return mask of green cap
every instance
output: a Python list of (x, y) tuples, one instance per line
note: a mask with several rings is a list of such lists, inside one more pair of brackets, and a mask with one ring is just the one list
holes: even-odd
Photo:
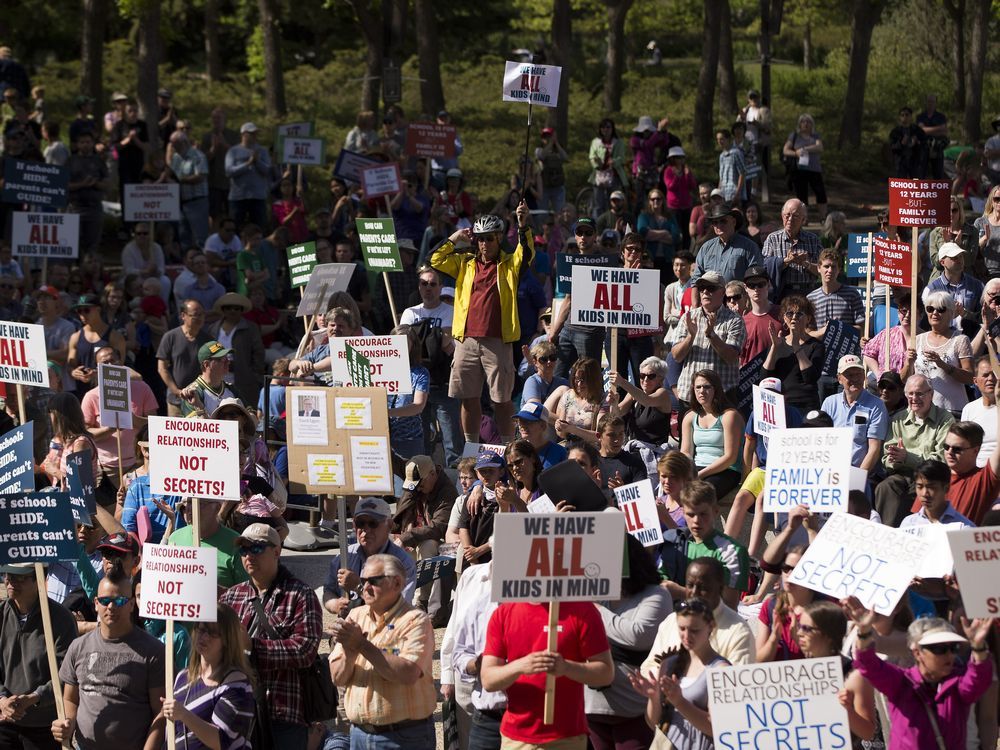
[(198, 357), (199, 365), (210, 359), (220, 359), (228, 356), (232, 350), (225, 347), (217, 341), (210, 341), (201, 346), (198, 352)]

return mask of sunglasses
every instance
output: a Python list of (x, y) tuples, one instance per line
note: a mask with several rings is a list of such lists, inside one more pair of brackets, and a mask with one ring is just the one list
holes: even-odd
[(433, 282), (435, 281), (430, 282), (421, 280), (418, 284), (422, 287), (435, 287), (439, 286), (438, 282)]
[(545, 364), (553, 363), (557, 361), (557, 357), (555, 356), (546, 355), (546, 356), (537, 357), (539, 362)]
[(654, 379), (659, 376), (655, 373), (639, 373), (639, 379), (641, 380)]
[(578, 228), (575, 233), (579, 236), (592, 236), (596, 233), (594, 230), (587, 228)]
[(948, 654), (956, 654), (960, 649), (960, 644), (956, 643), (944, 643), (940, 644), (933, 644), (919, 647), (923, 650), (928, 651), (936, 655), (941, 656)]
[(796, 319), (801, 317), (805, 317), (805, 313), (801, 311), (790, 311), (785, 313), (784, 312), (784, 317), (791, 319)]
[(745, 286), (749, 289), (757, 289), (762, 288), (767, 286), (769, 282), (766, 279), (761, 281), (751, 282), (745, 282)]
[(268, 543), (256, 543), (254, 544), (240, 547), (239, 552), (240, 556), (243, 557), (253, 555), (259, 555), (269, 548), (274, 546)]
[(242, 311), (243, 307), (236, 305), (225, 305), (221, 307), (222, 312), (235, 311)]
[(120, 609), (131, 600), (131, 597), (120, 595), (118, 596), (100, 596), (96, 598), (97, 602), (103, 606), (107, 607), (113, 604)]
[(1000, 295), (995, 295), (990, 297), (990, 302), (995, 305), (1000, 305)]
[(488, 242), (492, 241), (495, 242), (499, 241), (499, 236), (493, 232), (489, 234), (482, 234), (476, 235), (476, 240), (483, 242)]
[(709, 615), (711, 612), (706, 603), (697, 599), (695, 600), (685, 600), (675, 605), (675, 611), (680, 614), (688, 612), (696, 613), (704, 615)]
[(372, 530), (376, 529), (380, 526), (382, 522), (374, 520), (368, 521), (361, 521), (355, 520), (354, 525), (356, 530)]
[(390, 576), (382, 574), (384, 575), (380, 575), (365, 577), (360, 577), (360, 581), (362, 586), (370, 584), (374, 587), (380, 586), (385, 579), (390, 578)]
[(943, 447), (944, 452), (948, 453), (957, 454), (959, 455), (966, 451), (971, 449), (971, 446), (963, 447), (951, 444), (945, 444)]
[(732, 302), (737, 302), (743, 298), (742, 293), (737, 295), (725, 295), (725, 300), (727, 303)]
[(943, 314), (947, 312), (947, 308), (928, 305), (924, 307), (928, 314)]

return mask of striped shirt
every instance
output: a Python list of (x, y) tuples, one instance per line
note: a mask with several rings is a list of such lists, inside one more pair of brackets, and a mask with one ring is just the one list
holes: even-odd
[(857, 288), (841, 284), (837, 290), (828, 294), (820, 287), (808, 293), (807, 298), (813, 304), (815, 311), (815, 324), (817, 329), (822, 329), (832, 320), (842, 321), (845, 325), (861, 325), (864, 321), (865, 307)]
[[(254, 717), (254, 696), (249, 680), (236, 678), (216, 686), (208, 686), (200, 679), (192, 685), (188, 685), (188, 673), (186, 669), (177, 674), (174, 685), (174, 697), (196, 716), (218, 729), (221, 750), (250, 749), (251, 745), (249, 737)], [(176, 721), (176, 746), (185, 750), (200, 750), (207, 747), (182, 721)]]

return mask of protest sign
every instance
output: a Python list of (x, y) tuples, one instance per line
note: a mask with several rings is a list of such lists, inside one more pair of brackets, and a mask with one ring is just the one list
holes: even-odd
[(335, 292), (347, 290), (351, 277), (357, 267), (355, 263), (331, 263), (314, 266), (307, 283), (302, 292), (302, 297), (296, 312), (297, 316), (315, 315), (326, 311), (330, 298)]
[(350, 451), (352, 475), (352, 482), (356, 492), (368, 494), (393, 492), (393, 479), (388, 437), (384, 436), (359, 436), (351, 435), (350, 440)]
[(752, 389), (754, 424), (753, 429), (756, 434), (765, 438), (775, 429), (782, 429), (786, 427), (786, 414), (783, 394), (754, 385)]
[(356, 222), (359, 240), (366, 268), (370, 271), (377, 272), (400, 272), (404, 270), (399, 252), (393, 219), (389, 218), (367, 219), (358, 218)]
[(306, 285), (317, 263), (315, 240), (300, 244), (290, 245), (286, 249), (290, 286), (295, 287), (302, 287)]
[(500, 444), (478, 443), (466, 440), (462, 456), (463, 458), (472, 457), (477, 457), (482, 451), (491, 451), (495, 452), (500, 456), (505, 456), (506, 446)]
[(745, 420), (749, 417), (753, 403), (753, 394), (752, 387), (762, 379), (762, 368), (769, 350), (765, 349), (746, 363), (740, 368), (738, 389), (739, 401), (737, 408)]
[(143, 544), (142, 565), (142, 595), (140, 601), (140, 617), (161, 620), (179, 620), (195, 622), (215, 622), (217, 618), (217, 580), (218, 566), (216, 549), (210, 546), (194, 547), (148, 543)]
[(74, 521), (68, 493), (63, 492), (25, 493), (0, 495), (0, 564), (23, 563), (50, 563), (62, 560), (78, 560), (80, 552), (76, 538)]
[(847, 510), (847, 502), (850, 489), (850, 471), (853, 446), (853, 434), (851, 428), (775, 428), (769, 433), (768, 464), (765, 470), (765, 495), (762, 508), (766, 512), (785, 512), (800, 504), (809, 506), (812, 511), (827, 513)]
[(325, 139), (297, 136), (290, 136), (286, 135), (281, 140), (282, 163), (309, 166), (323, 166), (325, 162)]
[(364, 387), (353, 379), (347, 360), (346, 346), (350, 345), (356, 352), (369, 361), (370, 379), (371, 386), (385, 389), (389, 395), (406, 394), (412, 393), (407, 337), (402, 335), (396, 336), (377, 336), (339, 337), (329, 340), (333, 381), (348, 387)]
[(238, 422), (234, 420), (204, 419), (185, 419), (170, 417), (149, 416), (148, 420), (150, 460), (150, 491), (154, 494), (188, 496), (221, 500), (241, 500), (240, 486)]
[(997, 583), (1000, 572), (1000, 527), (985, 527), (948, 531), (947, 537), (954, 563), (954, 567), (967, 617), (972, 618), (994, 618), (1000, 616), (1000, 588)]
[(965, 524), (958, 522), (948, 523), (928, 523), (903, 527), (902, 530), (923, 539), (929, 543), (928, 555), (923, 559), (915, 575), (921, 578), (941, 578), (951, 575), (954, 570), (954, 562), (948, 540), (949, 532), (966, 528)]
[(146, 183), (142, 184), (128, 184), (124, 185), (123, 217), (126, 222), (148, 221), (149, 222), (180, 221), (182, 217), (180, 210), (180, 185), (175, 183)]
[(339, 153), (336, 163), (333, 169), (333, 176), (347, 183), (361, 185), (361, 174), (364, 169), (382, 163), (378, 160), (358, 153), (342, 149)]
[(660, 545), (663, 541), (658, 513), (651, 483), (647, 478), (637, 482), (614, 489), (616, 504), (625, 517), (626, 530), (646, 547)]
[(99, 364), (98, 369), (98, 384), (100, 413), (99, 420), (102, 427), (114, 427), (118, 429), (133, 429), (131, 406), (131, 381), (129, 367), (106, 364)]
[(457, 130), (455, 126), (428, 122), (411, 122), (407, 127), (406, 141), (404, 151), (406, 155), (411, 156), (436, 159), (449, 159), (454, 158), (456, 151), (456, 142)]
[(557, 66), (541, 65), (520, 62), (506, 61), (505, 66), (502, 101), (519, 102), (526, 102), (552, 108), (557, 107), (561, 73), (561, 68)]
[(571, 274), (573, 287), (571, 317), (570, 323), (577, 325), (607, 327), (611, 328), (624, 327), (643, 329), (655, 329), (659, 324), (660, 297), (659, 274), (658, 270), (589, 267), (580, 265), (573, 265)]
[(365, 198), (369, 200), (398, 193), (401, 189), (400, 183), (401, 179), (398, 163), (394, 162), (388, 164), (381, 164), (365, 168), (361, 172), (361, 183)]
[(825, 353), (824, 358), (823, 370), (826, 375), (835, 376), (840, 358), (848, 354), (859, 354), (861, 337), (856, 328), (838, 320), (829, 320), (826, 329), (823, 339)]
[(33, 421), (27, 421), (25, 424), (10, 431), (0, 437), (0, 487), (0, 494), (6, 494), (30, 492), (34, 490), (33, 457)]
[(304, 121), (300, 122), (295, 122), (280, 124), (275, 127), (275, 140), (285, 137), (308, 137), (314, 135), (314, 124), (310, 121)]
[(556, 296), (563, 296), (571, 294), (572, 286), (572, 267), (576, 265), (607, 267), (621, 267), (620, 255), (612, 254), (583, 255), (566, 253), (556, 253)]
[(371, 361), (349, 344), (345, 343), (345, 358), (349, 379), (352, 385), (359, 387), (372, 387), (372, 375)]
[(854, 595), (866, 606), (881, 614), (890, 615), (898, 601), (904, 594), (930, 547), (928, 542), (904, 531), (844, 513), (837, 512), (830, 517), (790, 574), (789, 581), (830, 596), (836, 600)]
[(68, 202), (69, 169), (64, 166), (24, 160), (12, 157), (4, 159), (2, 202), (21, 204), (29, 204), (51, 208), (64, 208)]
[(907, 226), (911, 227), (948, 225), (950, 221), (950, 204), (952, 192), (951, 183), (945, 180), (925, 180), (890, 178), (888, 183), (889, 201), (889, 223), (894, 226)]
[(0, 381), (28, 385), (48, 385), (47, 361), (43, 325), (0, 322)]
[[(848, 237), (848, 242), (846, 275), (848, 279), (859, 279), (866, 278), (868, 271), (867, 265), (868, 261), (868, 250), (867, 233), (850, 233)], [(885, 237), (885, 233), (878, 233), (874, 237)]]
[(417, 589), (432, 583), (434, 580), (454, 578), (456, 574), (456, 557), (440, 555), (434, 557), (418, 560), (415, 565), (416, 569), (416, 580), (415, 585)]
[(12, 254), (17, 257), (76, 258), (79, 253), (79, 233), (80, 215), (72, 213), (46, 213), (14, 212), (12, 220), (12, 235), (11, 240)]
[(847, 713), (838, 700), (838, 693), (844, 686), (843, 668), (840, 656), (756, 664), (726, 666), (707, 670), (709, 710), (716, 747), (720, 750), (749, 750), (753, 748), (848, 748), (852, 745)]
[(504, 555), (494, 556), (491, 600), (498, 602), (521, 602), (617, 600), (620, 595), (625, 525), (624, 515), (616, 513), (558, 513), (550, 515), (534, 514), (496, 514), (494, 522), (495, 549), (504, 549)]
[(883, 237), (873, 238), (873, 254), (874, 278), (875, 282), (898, 287), (906, 287), (911, 286), (911, 250), (907, 244)]
[(66, 459), (66, 471), (67, 487), (74, 517), (76, 522), (91, 526), (91, 518), (96, 514), (95, 481), (93, 470), (93, 454), (88, 448), (68, 455)]

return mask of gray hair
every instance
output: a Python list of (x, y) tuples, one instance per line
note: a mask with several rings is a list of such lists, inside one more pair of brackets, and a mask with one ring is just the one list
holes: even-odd
[(954, 297), (950, 293), (943, 291), (930, 292), (923, 301), (925, 306), (943, 307), (949, 315), (953, 316), (956, 308), (956, 302)]
[(799, 117), (796, 124), (800, 127), (803, 122), (808, 122), (812, 126), (812, 130), (815, 131), (815, 121), (811, 114), (803, 113)]
[(640, 363), (639, 370), (647, 369), (664, 378), (666, 377), (668, 370), (668, 366), (664, 360), (655, 356), (649, 356)]
[(401, 562), (395, 556), (388, 554), (377, 554), (369, 557), (365, 563), (365, 567), (373, 563), (381, 563), (384, 575), (391, 576), (400, 579), (401, 585), (406, 583), (406, 572)]
[(984, 290), (984, 294), (988, 296), (995, 294), (1000, 294), (1000, 278), (993, 278), (986, 282)]
[(956, 632), (954, 627), (947, 620), (937, 617), (924, 617), (913, 621), (909, 626), (907, 630), (907, 644), (909, 648), (916, 648), (919, 642), (927, 633), (941, 631), (952, 633)]

